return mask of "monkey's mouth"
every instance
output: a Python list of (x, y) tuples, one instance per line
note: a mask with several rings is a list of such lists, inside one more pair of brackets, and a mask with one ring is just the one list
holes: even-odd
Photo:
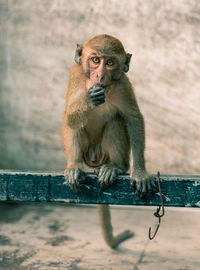
[(103, 88), (106, 88), (106, 85), (102, 83), (96, 83), (95, 86)]

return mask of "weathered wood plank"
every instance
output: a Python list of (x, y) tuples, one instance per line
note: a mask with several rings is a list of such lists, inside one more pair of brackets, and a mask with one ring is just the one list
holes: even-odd
[[(110, 204), (133, 205), (160, 205), (160, 199), (158, 191), (153, 195), (145, 199), (138, 198), (134, 193), (134, 189), (130, 187), (128, 174), (120, 176), (114, 185), (105, 191), (102, 191), (98, 184), (97, 177), (93, 174), (88, 174), (85, 182), (81, 186), (80, 192), (77, 193), (71, 190), (69, 186), (65, 182), (64, 176), (62, 174), (54, 173), (40, 173), (22, 172), (0, 171), (0, 201), (52, 202), (86, 203), (89, 204), (106, 203)], [(184, 176), (160, 175), (161, 187), (165, 206), (194, 207), (200, 207), (200, 176)], [(155, 180), (156, 182), (156, 176), (154, 176)]]

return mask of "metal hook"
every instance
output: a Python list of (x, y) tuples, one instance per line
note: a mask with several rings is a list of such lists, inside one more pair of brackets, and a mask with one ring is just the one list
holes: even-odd
[(154, 239), (157, 233), (161, 223), (161, 219), (159, 216), (159, 220), (157, 226), (153, 235), (152, 237), (151, 234), (151, 226), (149, 229), (149, 239), (152, 240)]
[[(154, 216), (158, 218), (159, 220), (157, 226), (153, 235), (152, 237), (151, 234), (151, 226), (149, 229), (149, 238), (150, 240), (154, 239), (154, 238), (156, 235), (160, 226), (161, 222), (161, 217), (163, 217), (165, 213), (164, 210), (164, 206), (162, 194), (161, 190), (160, 179), (160, 172), (158, 172), (157, 175), (158, 185), (160, 196), (161, 206), (159, 206), (154, 214)], [(160, 215), (160, 210), (162, 207), (162, 212)]]

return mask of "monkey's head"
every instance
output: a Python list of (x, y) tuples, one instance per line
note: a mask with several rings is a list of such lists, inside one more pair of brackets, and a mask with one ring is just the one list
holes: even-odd
[(119, 80), (124, 72), (128, 72), (130, 60), (132, 55), (128, 53), (126, 53), (122, 44), (119, 40), (111, 36), (103, 34), (105, 35), (99, 35), (93, 38), (87, 42), (84, 46), (77, 44), (77, 47), (75, 57), (75, 62), (80, 65), (82, 65), (83, 70), (86, 75), (90, 80), (92, 85), (100, 85), (106, 87), (110, 85), (113, 80)]

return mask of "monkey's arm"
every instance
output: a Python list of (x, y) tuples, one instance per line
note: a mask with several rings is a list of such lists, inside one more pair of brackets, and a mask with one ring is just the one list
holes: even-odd
[(88, 114), (93, 108), (94, 107), (87, 93), (86, 88), (86, 80), (84, 75), (81, 69), (78, 65), (75, 64), (71, 69), (66, 98), (66, 110), (65, 114), (67, 122), (68, 125), (72, 128), (78, 128), (84, 126), (86, 123)]
[(139, 110), (138, 112), (132, 111), (134, 112), (129, 112), (129, 116), (127, 118), (127, 129), (129, 134), (131, 150), (132, 155), (130, 165), (131, 170), (130, 174), (131, 178), (131, 184), (134, 185), (136, 184), (136, 194), (143, 197), (144, 196), (148, 193), (153, 191), (155, 187), (154, 184), (153, 179), (148, 173), (146, 169), (145, 162), (144, 154), (145, 146), (145, 132), (144, 121), (143, 117), (140, 112)]
[(94, 107), (99, 105), (105, 102), (105, 96), (104, 89), (100, 87), (93, 86), (89, 89), (86, 88), (86, 81), (87, 79), (85, 75), (82, 71), (81, 67), (75, 64), (72, 68), (70, 73), (70, 77), (69, 81), (67, 94), (66, 99), (66, 110), (65, 115), (67, 120), (67, 124), (72, 128), (76, 128), (83, 127), (87, 123), (88, 115), (94, 108)]
[(130, 166), (131, 170), (130, 174), (131, 176), (132, 184), (134, 184), (134, 179), (136, 182), (136, 193), (142, 196), (149, 192), (151, 192), (154, 188), (154, 184), (146, 169), (145, 162), (144, 154), (145, 148), (145, 129), (144, 120), (137, 103), (132, 87), (130, 86), (125, 90), (126, 94), (122, 97), (127, 100), (122, 103), (127, 105), (123, 108), (123, 111), (129, 136), (132, 156), (131, 157)]
[(133, 169), (134, 166), (134, 172), (136, 175), (146, 171), (144, 155), (145, 143), (145, 135), (144, 120), (142, 114), (138, 111), (136, 112), (131, 110), (130, 109), (129, 114), (126, 118), (126, 124), (130, 140), (130, 143), (132, 154), (133, 161), (132, 159), (133, 164), (130, 164)]

